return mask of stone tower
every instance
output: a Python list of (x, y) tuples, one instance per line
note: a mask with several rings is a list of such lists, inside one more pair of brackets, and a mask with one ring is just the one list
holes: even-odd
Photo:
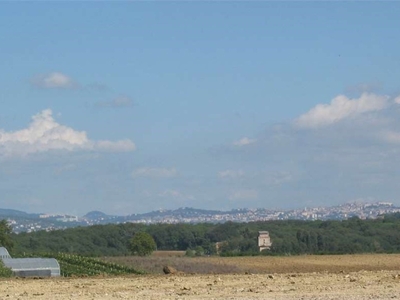
[(266, 249), (268, 249), (269, 250), (272, 244), (268, 231), (259, 231), (258, 240), (258, 244), (260, 252)]

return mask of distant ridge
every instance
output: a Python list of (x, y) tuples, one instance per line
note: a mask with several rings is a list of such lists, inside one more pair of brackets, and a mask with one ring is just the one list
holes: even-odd
[(164, 223), (170, 224), (177, 223), (221, 223), (230, 221), (235, 222), (249, 222), (275, 220), (343, 220), (354, 217), (362, 219), (371, 219), (380, 218), (386, 214), (400, 213), (400, 207), (396, 206), (389, 202), (364, 203), (352, 202), (329, 207), (312, 207), (300, 209), (284, 210), (277, 210), (262, 208), (253, 209), (243, 208), (226, 211), (199, 209), (187, 207), (182, 207), (174, 210), (168, 209), (162, 209), (150, 212), (133, 214), (121, 216), (115, 215), (109, 215), (100, 211), (91, 211), (82, 217), (73, 216), (65, 214), (31, 214), (21, 211), (10, 209), (0, 209), (0, 219), (8, 219), (15, 233), (30, 231), (63, 229), (71, 227), (104, 224), (135, 223), (149, 224)]
[(187, 207), (183, 207), (173, 210), (166, 210), (162, 209), (145, 213), (139, 214), (132, 214), (124, 216), (116, 216), (108, 215), (100, 211), (92, 211), (83, 216), (82, 219), (92, 222), (94, 221), (97, 223), (105, 224), (111, 222), (124, 222), (135, 221), (144, 219), (148, 218), (161, 219), (166, 217), (181, 218), (186, 218), (197, 217), (203, 215), (228, 214), (233, 211), (226, 212), (215, 210), (211, 210), (199, 209)]
[(88, 220), (95, 220), (101, 218), (108, 218), (112, 217), (100, 211), (92, 211), (90, 212), (89, 212), (81, 218)]
[(141, 214), (133, 214), (126, 217), (130, 218), (138, 216), (144, 217), (163, 216), (167, 215), (178, 216), (183, 215), (188, 217), (189, 216), (201, 215), (218, 214), (224, 213), (224, 212), (217, 210), (211, 210), (199, 209), (188, 207), (184, 207), (173, 210), (159, 210)]
[(35, 215), (37, 214), (29, 214), (25, 212), (17, 210), (9, 209), (1, 209), (0, 207), (0, 216), (19, 216), (23, 217)]

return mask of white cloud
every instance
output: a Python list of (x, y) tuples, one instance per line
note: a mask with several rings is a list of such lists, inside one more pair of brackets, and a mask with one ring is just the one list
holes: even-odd
[(229, 195), (229, 200), (248, 200), (257, 199), (258, 197), (258, 193), (256, 190), (248, 189), (240, 189), (242, 190), (237, 190), (233, 192)]
[(400, 104), (400, 96), (399, 96), (394, 99), (394, 103), (399, 104)]
[(256, 141), (256, 139), (250, 139), (246, 137), (243, 138), (239, 140), (234, 142), (233, 145), (238, 146), (244, 146), (255, 143)]
[(295, 126), (306, 128), (316, 128), (330, 125), (346, 118), (355, 117), (362, 114), (370, 112), (380, 111), (384, 109), (388, 106), (388, 96), (365, 93), (358, 99), (350, 99), (343, 95), (339, 95), (332, 100), (330, 104), (319, 104), (295, 120)]
[(222, 179), (234, 179), (239, 178), (244, 176), (244, 172), (240, 170), (237, 171), (233, 170), (226, 170), (218, 172), (218, 177)]
[(0, 129), (0, 155), (11, 156), (25, 155), (53, 150), (61, 150), (76, 151), (81, 150), (104, 151), (133, 151), (135, 147), (134, 143), (129, 140), (124, 140), (115, 142), (107, 141), (92, 141), (88, 139), (86, 132), (82, 131), (77, 131), (67, 126), (61, 125), (54, 120), (51, 109), (46, 109), (32, 117), (32, 121), (28, 127), (19, 131), (9, 132)]
[(110, 107), (114, 108), (125, 107), (129, 107), (133, 105), (134, 103), (132, 99), (130, 97), (126, 96), (120, 96), (115, 98), (110, 101), (101, 101), (96, 103), (96, 106), (99, 107)]
[(175, 168), (165, 169), (167, 168), (155, 168), (143, 167), (145, 168), (141, 168), (135, 169), (132, 173), (132, 177), (135, 178), (141, 177), (160, 178), (171, 178), (176, 176), (177, 172)]
[(56, 88), (70, 89), (79, 87), (79, 84), (76, 82), (70, 77), (60, 72), (53, 72), (51, 73), (38, 75), (34, 77), (31, 81), (32, 84), (37, 87), (49, 89)]

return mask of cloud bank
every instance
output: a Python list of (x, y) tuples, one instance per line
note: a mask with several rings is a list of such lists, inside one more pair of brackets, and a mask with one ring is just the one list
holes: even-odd
[[(298, 203), (300, 205), (323, 205), (327, 200), (331, 203), (342, 203), (351, 199), (371, 197), (375, 199), (397, 199), (398, 182), (400, 178), (398, 174), (400, 147), (400, 97), (371, 93), (363, 93), (356, 97), (338, 95), (325, 104), (322, 103), (310, 108), (307, 112), (287, 122), (269, 125), (255, 137), (256, 143), (246, 148), (247, 139), (238, 140), (234, 145), (227, 145), (212, 153), (218, 160), (227, 162), (224, 168), (216, 171), (219, 178), (224, 180), (225, 185), (232, 184), (232, 189), (227, 198), (238, 203), (249, 202), (262, 206), (264, 201), (274, 201), (279, 198), (279, 205)], [(239, 172), (235, 170), (243, 170), (244, 176)]]
[(8, 132), (0, 129), (0, 155), (7, 156), (22, 156), (35, 153), (45, 152), (53, 150), (82, 151), (100, 151), (123, 152), (135, 150), (135, 144), (128, 139), (114, 142), (112, 141), (93, 141), (88, 138), (86, 132), (82, 131), (78, 131), (58, 123), (54, 120), (51, 109), (46, 109), (32, 117), (32, 121), (27, 128), (18, 131)]
[(295, 124), (299, 127), (304, 128), (317, 128), (333, 124), (347, 118), (352, 118), (366, 113), (380, 111), (388, 107), (389, 103), (389, 97), (388, 96), (364, 93), (359, 98), (351, 99), (343, 95), (339, 95), (332, 100), (330, 104), (319, 104), (306, 113), (302, 115), (295, 120)]

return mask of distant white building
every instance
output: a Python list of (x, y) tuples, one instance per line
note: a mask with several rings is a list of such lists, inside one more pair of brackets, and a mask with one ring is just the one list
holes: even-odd
[(258, 240), (258, 244), (259, 250), (260, 252), (267, 249), (269, 250), (272, 245), (272, 244), (269, 233), (268, 231), (259, 231)]

